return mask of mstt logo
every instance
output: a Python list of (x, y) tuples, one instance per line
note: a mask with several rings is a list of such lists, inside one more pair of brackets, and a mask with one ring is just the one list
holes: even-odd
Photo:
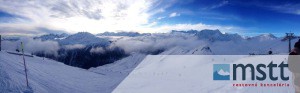
[[(275, 81), (279, 79), (277, 78), (282, 78), (280, 79), (285, 81), (290, 79), (289, 78), (289, 77), (284, 75), (284, 68), (288, 68), (288, 64), (285, 64), (283, 61), (282, 63), (278, 65), (279, 64), (273, 64), (273, 62), (271, 62), (267, 65), (263, 64), (258, 64), (255, 66), (252, 64), (245, 64), (247, 65), (241, 64), (232, 64), (232, 80), (237, 80), (237, 74), (242, 75), (242, 80), (246, 80), (246, 69), (250, 69), (251, 76), (251, 80), (261, 80), (259, 81), (265, 80), (268, 76), (271, 80)], [(213, 80), (230, 80), (230, 64), (214, 64), (213, 67)], [(278, 73), (280, 73), (279, 76), (275, 76), (273, 73), (274, 69), (275, 69), (278, 68), (280, 69)], [(237, 73), (238, 71), (236, 70), (241, 70), (242, 73)], [(258, 72), (260, 75), (255, 74)], [(249, 73), (248, 70), (247, 72)]]

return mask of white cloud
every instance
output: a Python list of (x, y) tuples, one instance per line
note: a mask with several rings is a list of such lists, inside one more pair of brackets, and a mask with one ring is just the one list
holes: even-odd
[(156, 19), (160, 20), (166, 18), (164, 17), (159, 17)]
[(300, 15), (300, 9), (299, 11), (300, 5), (300, 4), (294, 3), (285, 3), (281, 5), (271, 5), (259, 4), (256, 6), (262, 7), (275, 11), (282, 13), (287, 13), (291, 14)]
[[(15, 15), (20, 16), (25, 19), (21, 20), (15, 20), (11, 23), (0, 24), (5, 26), (10, 25), (18, 24), (23, 25), (31, 25), (31, 27), (43, 27), (47, 28), (64, 30), (72, 33), (82, 31), (88, 31), (92, 33), (97, 33), (105, 31), (112, 31), (125, 30), (130, 31), (136, 28), (149, 23), (150, 12), (149, 14), (148, 11), (152, 5), (156, 1), (142, 0), (125, 0), (127, 1), (121, 0), (71, 0), (73, 1), (66, 0), (60, 1), (62, 0), (54, 0), (46, 1), (42, 0), (22, 1), (6, 1), (0, 1), (0, 10)], [(32, 28), (27, 30), (32, 31)]]
[[(234, 28), (227, 26), (207, 25), (202, 23), (194, 24), (189, 24), (161, 25), (160, 24), (159, 20), (165, 17), (156, 18), (158, 20), (150, 21), (155, 14), (165, 12), (165, 8), (169, 7), (171, 3), (166, 3), (168, 4), (164, 6), (160, 6), (156, 4), (165, 4), (158, 0), (48, 0), (50, 1), (40, 0), (20, 1), (2, 0), (0, 3), (0, 10), (14, 15), (18, 16), (17, 20), (13, 20), (12, 22), (4, 23), (0, 23), (0, 28), (6, 30), (0, 30), (0, 33), (5, 34), (28, 34), (37, 35), (42, 34), (49, 33), (49, 31), (41, 31), (42, 29), (37, 28), (43, 28), (47, 29), (54, 30), (54, 32), (61, 31), (66, 31), (70, 33), (74, 33), (84, 31), (86, 31), (94, 34), (99, 33), (106, 31), (135, 31), (143, 33), (145, 32), (149, 33), (158, 32), (166, 32), (172, 30), (188, 30), (193, 29), (197, 30), (202, 29), (219, 29), (222, 31), (226, 31)], [(180, 13), (174, 12), (169, 15), (169, 17), (173, 17), (180, 16)]]
[(296, 14), (300, 15), (300, 9), (298, 10), (296, 10)]
[(153, 52), (162, 49), (170, 49), (176, 47), (180, 47), (188, 49), (193, 49), (193, 48), (205, 45), (205, 42), (204, 42), (200, 40), (196, 38), (198, 37), (192, 37), (189, 35), (185, 35), (175, 36), (168, 34), (160, 34), (158, 35), (154, 34), (154, 35), (147, 37), (141, 37), (123, 38), (119, 40), (118, 40), (112, 44), (111, 44), (110, 48), (119, 47), (123, 49), (126, 53), (139, 52)]
[(21, 42), (23, 42), (24, 46), (24, 51), (27, 53), (31, 53), (42, 52), (46, 54), (54, 54), (52, 55), (56, 56), (59, 54), (57, 53), (60, 48), (59, 44), (57, 43), (59, 42), (53, 41), (42, 41), (38, 39), (34, 39), (25, 37), (23, 37), (18, 41), (4, 41), (2, 45), (2, 46), (4, 50), (15, 51), (17, 49), (19, 49), (20, 51), (21, 46)]
[(180, 16), (180, 14), (176, 12), (174, 12), (170, 14), (169, 17), (175, 17)]
[(226, 5), (229, 4), (229, 1), (225, 0), (220, 3), (215, 5), (214, 5), (210, 7), (209, 8), (209, 9), (213, 9), (221, 7)]
[(79, 44), (76, 44), (72, 45), (65, 45), (65, 47), (67, 50), (80, 49), (85, 48), (85, 45)]
[(24, 44), (24, 45), (28, 52), (29, 51), (34, 53), (37, 52), (44, 52), (46, 54), (52, 54), (56, 56), (58, 55), (57, 51), (58, 51), (60, 47), (59, 46), (58, 42), (54, 41), (45, 41), (37, 40), (29, 39), (27, 43)]
[(92, 48), (90, 51), (90, 53), (104, 53), (106, 51), (101, 47), (95, 47), (97, 48)]

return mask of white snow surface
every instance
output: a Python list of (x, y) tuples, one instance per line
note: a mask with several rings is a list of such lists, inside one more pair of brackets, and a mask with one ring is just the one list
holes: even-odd
[[(87, 70), (69, 66), (65, 65), (65, 64), (48, 59), (42, 60), (44, 59), (39, 57), (33, 56), (35, 57), (25, 57), (26, 62), (27, 66), (28, 72), (29, 85), (34, 93), (108, 93), (112, 91), (116, 85), (111, 82), (115, 80), (104, 75), (91, 72)], [(0, 93), (21, 93), (27, 90), (25, 79), (24, 68), (23, 63), (22, 56), (15, 55), (9, 54), (4, 51), (0, 51)]]
[[(233, 64), (237, 63), (246, 64), (250, 63), (255, 65), (263, 63), (269, 64), (270, 60), (274, 60), (273, 63), (280, 64), (284, 59), (286, 63), (286, 55), (278, 55), (256, 56), (240, 55), (219, 56), (183, 55), (148, 55), (118, 86), (112, 93), (294, 93), (294, 88), (292, 84), (292, 78), (291, 73), (286, 67), (285, 70), (284, 75), (290, 78), (287, 82), (280, 79), (279, 68), (274, 68), (273, 71), (274, 71), (273, 75), (278, 76), (278, 80), (274, 81), (270, 80), (268, 75), (267, 76), (266, 80), (262, 81), (256, 80), (251, 80), (251, 76), (250, 69), (246, 69), (246, 79), (244, 82), (242, 79), (241, 71), (237, 71), (238, 75), (236, 81), (231, 79), (229, 80), (213, 80), (213, 64)], [(289, 84), (289, 86), (280, 87), (276, 86), (261, 87), (259, 83), (268, 84), (274, 84), (278, 83), (285, 84)], [(242, 84), (240, 83), (249, 84), (253, 84), (257, 83), (259, 85), (256, 87), (235, 87), (231, 84)], [(269, 69), (265, 68), (264, 71), (268, 74)], [(255, 75), (261, 76), (259, 73), (255, 72)]]

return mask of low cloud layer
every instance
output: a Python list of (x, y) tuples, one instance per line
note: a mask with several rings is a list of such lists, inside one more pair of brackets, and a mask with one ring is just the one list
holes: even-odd
[(82, 49), (86, 47), (85, 45), (79, 44), (75, 44), (73, 45), (65, 45), (64, 48), (68, 50), (78, 49)]
[(51, 54), (55, 55), (59, 54), (57, 52), (60, 48), (58, 42), (54, 41), (46, 41), (36, 40), (30, 39), (27, 43), (26, 42), (24, 46), (27, 50), (28, 51), (29, 51), (33, 53), (38, 52), (43, 52), (45, 54)]
[(23, 42), (24, 46), (24, 51), (27, 53), (32, 53), (41, 52), (45, 54), (49, 54), (57, 56), (58, 53), (57, 53), (60, 48), (59, 44), (57, 43), (59, 42), (53, 41), (44, 41), (38, 40), (40, 39), (35, 40), (31, 38), (24, 37), (22, 38), (18, 41), (4, 41), (2, 42), (2, 46), (4, 50), (12, 51), (16, 51), (17, 49), (21, 51), (21, 42)]
[(157, 34), (157, 37), (156, 35), (148, 37), (138, 37), (123, 39), (117, 41), (112, 44), (111, 47), (119, 47), (125, 50), (125, 52), (129, 53), (136, 52), (154, 52), (158, 50), (165, 50), (170, 49), (174, 47), (180, 47), (189, 49), (194, 48), (201, 45), (201, 46), (205, 44), (203, 41), (198, 40), (196, 39), (198, 38), (187, 35), (177, 35)]
[(95, 47), (97, 48), (92, 48), (90, 51), (90, 53), (97, 53), (95, 54), (100, 53), (102, 53), (100, 54), (105, 53), (105, 50), (101, 47)]

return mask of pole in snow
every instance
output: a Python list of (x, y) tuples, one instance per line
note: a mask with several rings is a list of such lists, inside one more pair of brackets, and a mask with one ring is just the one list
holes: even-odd
[(26, 79), (26, 83), (27, 87), (29, 87), (28, 83), (27, 72), (26, 64), (24, 54), (24, 49), (23, 42), (21, 42), (22, 53), (23, 57), (23, 61), (25, 72)]

